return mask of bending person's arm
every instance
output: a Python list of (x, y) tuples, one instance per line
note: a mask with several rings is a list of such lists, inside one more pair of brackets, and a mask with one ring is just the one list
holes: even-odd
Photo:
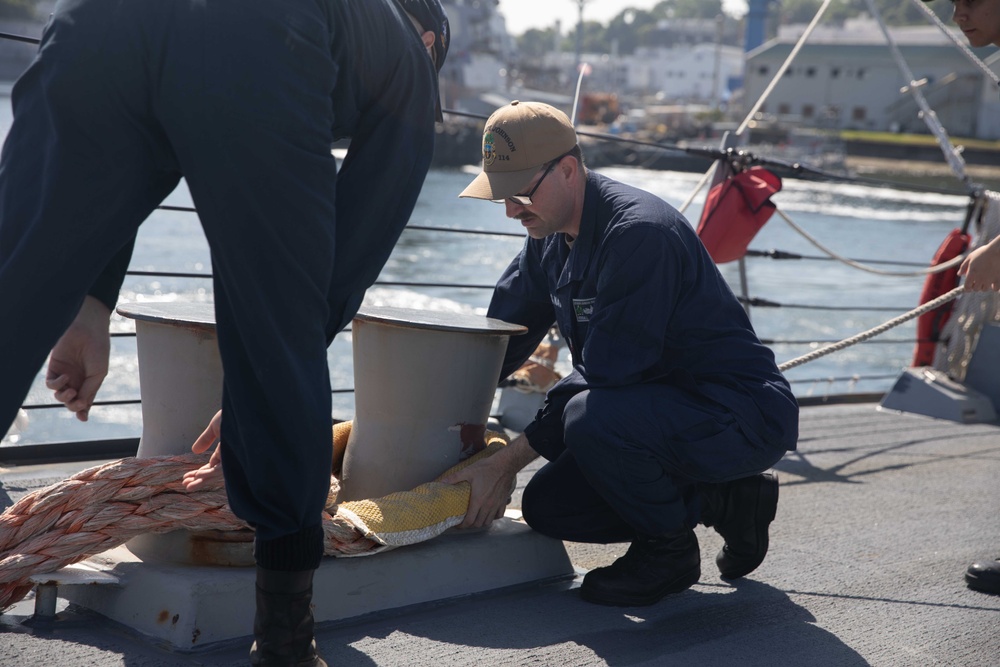
[(118, 294), (131, 258), (134, 242), (134, 237), (115, 256), (92, 286), (76, 317), (52, 350), (46, 375), (46, 387), (53, 391), (55, 399), (62, 403), (82, 421), (87, 421), (97, 393), (108, 372), (110, 351), (110, 317), (118, 298)]

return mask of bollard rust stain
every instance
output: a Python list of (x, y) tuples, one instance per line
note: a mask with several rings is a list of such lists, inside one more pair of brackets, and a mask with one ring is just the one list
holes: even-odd
[(464, 460), (478, 453), (486, 448), (485, 439), (486, 428), (485, 424), (472, 424), (462, 423), (456, 425), (460, 433), (461, 449), (460, 456), (460, 460)]

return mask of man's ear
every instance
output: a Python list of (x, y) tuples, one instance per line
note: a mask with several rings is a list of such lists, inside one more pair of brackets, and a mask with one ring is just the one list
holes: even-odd
[(434, 46), (435, 42), (435, 33), (431, 31), (424, 31), (421, 36), (422, 41), (426, 48), (430, 49)]

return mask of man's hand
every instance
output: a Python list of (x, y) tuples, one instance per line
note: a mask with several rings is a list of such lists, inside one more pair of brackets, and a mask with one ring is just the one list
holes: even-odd
[(519, 471), (538, 456), (521, 434), (509, 444), (494, 455), (476, 462), (442, 479), (441, 482), (453, 484), (467, 482), (471, 488), (469, 505), (465, 518), (458, 528), (477, 528), (485, 526), (497, 519), (501, 518), (508, 503)]
[(507, 504), (510, 500), (510, 494), (516, 471), (511, 475), (497, 465), (491, 460), (498, 455), (478, 461), (441, 480), (446, 483), (453, 484), (466, 482), (471, 486), (469, 506), (464, 519), (458, 528), (480, 528), (503, 516)]
[(96, 394), (108, 372), (110, 349), (110, 338), (109, 329), (111, 312), (101, 301), (91, 296), (87, 296), (73, 322), (56, 344), (51, 353), (45, 381), (47, 388), (53, 391), (56, 400), (65, 404), (70, 411), (75, 412), (79, 421), (87, 421)]
[(959, 276), (967, 276), (964, 285), (966, 291), (991, 291), (1000, 290), (1000, 238), (999, 236), (986, 245), (978, 248), (968, 255), (962, 263), (958, 271)]
[(207, 463), (199, 469), (190, 471), (184, 474), (183, 483), (187, 491), (195, 491), (201, 486), (222, 473), (221, 468), (221, 431), (222, 413), (220, 409), (214, 416), (207, 427), (192, 445), (192, 453), (203, 453), (218, 441), (220, 445), (215, 450)]

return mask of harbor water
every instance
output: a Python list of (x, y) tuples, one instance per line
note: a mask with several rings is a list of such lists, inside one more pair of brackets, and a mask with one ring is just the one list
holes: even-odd
[[(485, 314), (492, 285), (524, 242), (521, 224), (505, 217), (503, 206), (456, 197), (477, 172), (475, 167), (432, 170), (426, 180), (409, 226), (501, 233), (505, 236), (407, 229), (365, 303)], [(755, 329), (781, 363), (870, 328), (918, 306), (923, 276), (900, 277), (871, 274), (829, 259), (777, 260), (751, 257), (746, 262), (747, 295), (782, 305), (750, 308)], [(867, 185), (828, 183), (787, 179), (774, 199), (780, 210), (835, 253), (893, 272), (915, 272), (918, 267), (878, 264), (873, 261), (927, 263), (949, 230), (963, 225), (967, 197), (924, 193)], [(787, 372), (797, 396), (886, 391), (912, 358), (916, 325), (911, 321), (874, 339), (797, 367)], [(159, 209), (141, 226), (131, 266), (131, 271), (210, 275), (211, 266), (208, 248), (195, 213)], [(88, 424), (78, 423), (65, 409), (30, 409), (28, 427), (4, 439), (3, 446), (139, 436), (142, 418), (138, 404), (95, 406)], [(210, 278), (128, 275), (120, 296), (121, 303), (160, 301), (212, 302)], [(602, 173), (656, 194), (678, 208), (686, 201), (700, 179), (700, 174), (605, 166)], [(140, 397), (134, 336), (113, 337), (111, 369), (98, 398), (103, 401), (129, 401)], [(329, 350), (335, 419), (351, 419), (353, 410), (350, 332), (339, 335)], [(779, 250), (815, 258), (823, 254), (775, 214), (750, 245), (753, 250)], [(39, 375), (25, 405), (53, 403)], [(742, 292), (737, 262), (719, 267), (735, 291)], [(163, 203), (179, 207), (192, 206), (184, 183)], [(705, 196), (703, 189), (684, 213), (696, 226)], [(10, 122), (9, 99), (0, 97), (0, 128), (5, 134)], [(131, 321), (115, 316), (112, 331), (121, 335), (135, 331)], [(557, 368), (569, 369), (564, 350)], [(406, 283), (430, 283), (447, 286), (413, 286)], [(427, 377), (429, 388), (437, 379)]]

